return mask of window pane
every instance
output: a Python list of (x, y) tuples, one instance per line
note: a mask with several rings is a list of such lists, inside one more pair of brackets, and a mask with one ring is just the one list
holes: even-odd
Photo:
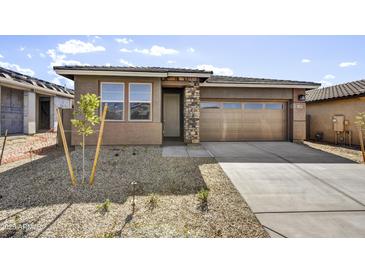
[(111, 84), (103, 83), (101, 86), (101, 93), (102, 101), (123, 101), (124, 95), (124, 85), (122, 84)]
[(150, 120), (150, 103), (130, 103), (130, 119), (133, 120)]
[(103, 103), (103, 109), (105, 104), (109, 105), (108, 106), (108, 108), (106, 116), (106, 120), (123, 120), (123, 103), (112, 103), (108, 102), (110, 103)]
[(152, 97), (152, 86), (149, 84), (130, 84), (130, 101), (145, 102), (150, 102)]
[(251, 110), (261, 109), (263, 108), (263, 104), (257, 103), (245, 103), (244, 105), (244, 109), (253, 109)]
[(283, 104), (277, 103), (269, 103), (271, 104), (266, 104), (265, 107), (266, 109), (277, 110), (282, 110), (283, 106)]
[(216, 102), (202, 102), (200, 103), (201, 109), (219, 109), (220, 107), (220, 103)]
[(224, 103), (223, 106), (224, 109), (241, 109), (241, 103)]

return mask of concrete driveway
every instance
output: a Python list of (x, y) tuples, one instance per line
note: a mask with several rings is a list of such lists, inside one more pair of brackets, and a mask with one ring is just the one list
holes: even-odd
[(216, 158), (228, 176), (272, 237), (365, 237), (365, 166), (337, 156), (301, 145), (288, 142), (207, 142), (202, 145)]

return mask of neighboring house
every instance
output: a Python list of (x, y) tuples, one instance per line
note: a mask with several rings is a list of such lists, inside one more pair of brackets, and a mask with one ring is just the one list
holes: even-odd
[[(305, 100), (305, 90), (317, 88), (320, 84), (309, 82), (236, 77), (214, 76), (211, 71), (191, 69), (147, 67), (116, 67), (94, 66), (59, 66), (54, 68), (56, 73), (75, 81), (75, 101), (79, 100), (81, 94), (88, 93), (94, 93), (101, 97), (102, 103), (108, 105), (108, 110), (103, 141), (104, 145), (133, 144), (162, 144), (164, 139), (179, 139), (187, 143), (198, 143), (202, 141), (283, 140), (302, 141), (305, 137), (305, 119), (306, 115)], [(87, 137), (87, 144), (97, 144), (97, 135)], [(72, 145), (79, 144), (80, 140), (76, 133), (72, 134)]]
[(71, 108), (74, 95), (72, 90), (63, 87), (58, 85), (0, 67), (0, 133), (4, 134), (7, 129), (9, 134), (33, 134), (39, 131), (48, 130), (57, 130), (57, 121), (56, 108), (60, 107), (65, 108)]
[[(328, 87), (320, 88), (308, 91), (306, 95), (307, 109), (307, 113), (310, 117), (309, 128), (310, 133), (308, 137), (311, 139), (315, 139), (317, 133), (323, 133), (323, 141), (334, 143), (336, 135), (335, 130), (335, 126), (341, 126), (346, 132), (339, 133), (337, 137), (338, 143), (344, 143), (346, 138), (347, 143), (349, 138), (348, 133), (351, 133), (352, 143), (358, 145), (359, 145), (358, 131), (355, 122), (355, 118), (359, 112), (365, 112), (365, 80), (360, 80)], [(335, 116), (340, 116), (338, 120)]]

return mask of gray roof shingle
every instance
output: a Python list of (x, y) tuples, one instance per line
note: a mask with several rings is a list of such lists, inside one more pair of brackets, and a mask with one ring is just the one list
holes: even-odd
[(320, 83), (302, 81), (284, 80), (273, 79), (259, 78), (244, 77), (226, 76), (213, 75), (205, 82), (210, 83), (217, 83), (238, 84), (255, 84), (276, 85), (301, 85), (316, 86), (320, 86)]
[(46, 81), (33, 77), (16, 72), (2, 67), (0, 67), (0, 78), (3, 78), (14, 81), (15, 85), (17, 82), (20, 83), (29, 84), (34, 86), (35, 88), (39, 87), (44, 88), (60, 93), (60, 95), (65, 94), (70, 95), (74, 95), (74, 91), (65, 87)]
[(354, 96), (365, 96), (365, 80), (360, 80), (327, 87), (310, 90), (306, 92), (306, 102), (311, 102), (331, 99), (342, 98), (350, 98)]
[(140, 72), (148, 72), (165, 73), (169, 72), (184, 73), (207, 73), (211, 74), (214, 72), (210, 71), (202, 70), (198, 69), (178, 68), (153, 67), (141, 67), (121, 66), (54, 66), (53, 69), (56, 70), (86, 70), (91, 71), (89, 70), (102, 71), (117, 71)]

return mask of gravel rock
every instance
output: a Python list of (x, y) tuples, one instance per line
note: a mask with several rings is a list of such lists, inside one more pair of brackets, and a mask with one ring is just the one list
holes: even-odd
[[(0, 237), (269, 237), (241, 196), (217, 163), (213, 158), (170, 158), (162, 157), (162, 149), (157, 146), (114, 146), (112, 147), (103, 147), (99, 159), (94, 186), (78, 184), (75, 188), (71, 185), (65, 158), (62, 151), (55, 151), (43, 158), (17, 166), (1, 167), (0, 176)], [(202, 212), (196, 193), (204, 188), (209, 188), (208, 210)], [(80, 148), (70, 154), (80, 183), (82, 157)], [(89, 176), (94, 158), (95, 148), (86, 148), (86, 169)], [(108, 199), (112, 201), (109, 210), (102, 213), (96, 208)], [(138, 182), (135, 188), (135, 206), (132, 205), (133, 197), (132, 181)], [(155, 206), (151, 207), (151, 199), (154, 199)]]

